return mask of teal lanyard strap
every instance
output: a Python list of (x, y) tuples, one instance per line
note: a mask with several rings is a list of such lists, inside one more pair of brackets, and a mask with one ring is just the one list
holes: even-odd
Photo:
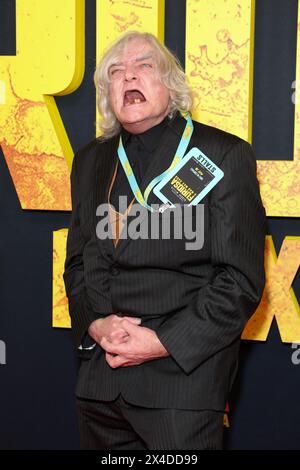
[(171, 164), (164, 172), (157, 176), (150, 182), (145, 190), (143, 196), (142, 194), (125, 151), (122, 140), (121, 135), (120, 137), (118, 149), (118, 156), (126, 175), (132, 191), (134, 195), (138, 202), (152, 212), (153, 212), (153, 209), (147, 202), (149, 195), (154, 186), (160, 182), (182, 159), (186, 151), (192, 135), (194, 127), (191, 117), (188, 113), (180, 113), (185, 118), (187, 122), (180, 141)]

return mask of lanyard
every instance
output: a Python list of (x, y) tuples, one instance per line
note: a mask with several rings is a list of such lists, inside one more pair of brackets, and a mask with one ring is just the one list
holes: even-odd
[(153, 212), (153, 208), (148, 204), (147, 205), (147, 200), (151, 191), (155, 185), (159, 182), (180, 162), (183, 157), (185, 153), (191, 138), (193, 131), (193, 123), (191, 118), (188, 113), (180, 113), (185, 118), (187, 122), (180, 141), (171, 164), (168, 169), (156, 177), (150, 182), (145, 190), (143, 196), (142, 194), (127, 156), (124, 148), (121, 136), (120, 137), (118, 149), (118, 156), (126, 175), (132, 191), (135, 197), (139, 203), (145, 207), (150, 211)]

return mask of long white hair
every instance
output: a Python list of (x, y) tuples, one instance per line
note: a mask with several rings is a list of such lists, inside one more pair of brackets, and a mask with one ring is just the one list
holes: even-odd
[(183, 112), (191, 112), (193, 104), (192, 93), (187, 81), (185, 74), (176, 56), (162, 44), (158, 40), (152, 33), (142, 33), (134, 31), (129, 31), (122, 36), (106, 51), (96, 69), (94, 75), (94, 80), (97, 92), (97, 103), (100, 116), (99, 127), (103, 138), (107, 139), (117, 135), (120, 131), (121, 126), (114, 113), (110, 105), (109, 98), (109, 69), (113, 63), (117, 63), (126, 46), (129, 42), (135, 39), (141, 39), (149, 43), (153, 49), (155, 58), (157, 62), (161, 82), (167, 87), (170, 93), (170, 116), (177, 110)]

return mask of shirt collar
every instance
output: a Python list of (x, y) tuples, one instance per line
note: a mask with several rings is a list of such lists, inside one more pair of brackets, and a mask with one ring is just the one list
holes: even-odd
[[(155, 126), (140, 134), (135, 134), (147, 151), (153, 151), (158, 145), (161, 137), (167, 127), (172, 129), (175, 133), (181, 135), (185, 127), (186, 121), (182, 117), (179, 112), (177, 112), (171, 119), (168, 115), (162, 122)], [(125, 147), (128, 142), (130, 138), (133, 134), (130, 133), (123, 128), (121, 132), (122, 140)]]

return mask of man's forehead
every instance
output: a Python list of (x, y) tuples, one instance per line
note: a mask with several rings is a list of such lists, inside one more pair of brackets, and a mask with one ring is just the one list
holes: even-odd
[(155, 55), (153, 50), (150, 44), (146, 43), (134, 45), (129, 43), (114, 63), (119, 64), (120, 64), (127, 61), (131, 61), (135, 62), (150, 59), (155, 59)]

